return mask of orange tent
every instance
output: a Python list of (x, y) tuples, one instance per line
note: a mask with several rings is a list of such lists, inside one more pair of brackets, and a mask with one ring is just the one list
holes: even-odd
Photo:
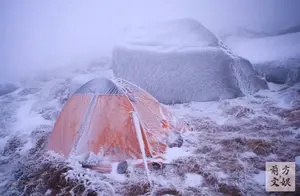
[(69, 99), (58, 116), (52, 132), (49, 137), (48, 148), (67, 157), (71, 155), (75, 156), (87, 153), (92, 152), (101, 158), (107, 157), (118, 161), (130, 159), (142, 159), (141, 147), (139, 137), (139, 132), (142, 139), (144, 151), (147, 157), (155, 158), (160, 156), (165, 152), (167, 144), (168, 134), (173, 131), (182, 131), (185, 127), (183, 122), (177, 120), (167, 109), (148, 93), (140, 88), (128, 82), (121, 79), (98, 78), (90, 81), (78, 89)]

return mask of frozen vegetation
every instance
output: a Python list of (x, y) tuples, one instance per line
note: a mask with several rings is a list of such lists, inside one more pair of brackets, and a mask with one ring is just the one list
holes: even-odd
[[(300, 137), (300, 88), (298, 84), (292, 87), (269, 85), (270, 90), (261, 90), (253, 94), (239, 98), (208, 102), (193, 102), (168, 106), (179, 117), (183, 117), (191, 126), (193, 130), (182, 135), (183, 143), (181, 148), (174, 147), (167, 150), (167, 159), (171, 164), (160, 170), (150, 168), (151, 187), (148, 181), (145, 171), (141, 169), (134, 169), (123, 175), (114, 172), (110, 174), (102, 174), (82, 167), (74, 160), (65, 160), (57, 155), (46, 153), (45, 148), (48, 134), (51, 130), (57, 115), (74, 87), (72, 81), (90, 76), (111, 74), (111, 70), (104, 70), (102, 66), (97, 66), (62, 70), (57, 75), (57, 71), (21, 81), (19, 89), (15, 91), (0, 97), (1, 108), (0, 113), (0, 152), (0, 195), (126, 195), (130, 196), (141, 195), (258, 195), (266, 195), (264, 184), (264, 172), (265, 161), (295, 161), (296, 156), (300, 155), (299, 141)], [(300, 188), (300, 179), (297, 178), (297, 192)], [(297, 165), (298, 176), (300, 169)]]
[(151, 93), (155, 98), (164, 103), (183, 103), (193, 101), (211, 101), (238, 97), (251, 94), (261, 89), (266, 89), (266, 83), (257, 76), (250, 62), (245, 59), (235, 55), (211, 32), (195, 20), (189, 19), (179, 19), (160, 24), (146, 27), (127, 29), (127, 35), (124, 42), (116, 46), (113, 52), (113, 69), (116, 76), (130, 81), (140, 86)]

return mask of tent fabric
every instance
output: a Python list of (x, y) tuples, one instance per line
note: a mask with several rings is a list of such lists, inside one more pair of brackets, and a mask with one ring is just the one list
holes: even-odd
[(113, 81), (109, 80), (106, 78), (97, 78), (88, 82), (77, 90), (75, 93), (84, 94), (89, 94), (87, 93), (96, 94), (123, 94), (123, 93)]
[(138, 117), (143, 139), (146, 156), (151, 157), (157, 157), (161, 155), (165, 152), (167, 145), (167, 139), (170, 132), (182, 130), (185, 125), (176, 119), (167, 109), (148, 93), (142, 89), (124, 80), (118, 79), (98, 78), (90, 81), (77, 90), (69, 99), (58, 116), (52, 132), (49, 137), (48, 148), (67, 157), (80, 155), (92, 152), (102, 158), (110, 158), (114, 160), (141, 159), (142, 156), (132, 116), (133, 110)]

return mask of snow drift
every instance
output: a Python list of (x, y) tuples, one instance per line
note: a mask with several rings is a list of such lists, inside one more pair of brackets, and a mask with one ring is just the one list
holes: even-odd
[(280, 84), (285, 84), (292, 85), (300, 81), (300, 33), (293, 33), (277, 36), (269, 37), (253, 39), (237, 38), (230, 37), (225, 41), (228, 46), (236, 53), (241, 56), (248, 59), (252, 63), (254, 67), (260, 75), (265, 77), (267, 81), (268, 81)]
[(207, 101), (238, 97), (247, 94), (251, 94), (262, 88), (266, 88), (266, 83), (258, 78), (250, 62), (244, 59), (231, 54), (218, 39), (215, 35), (195, 20), (189, 19), (179, 19), (147, 27), (127, 30), (128, 35), (124, 42), (115, 47), (113, 53), (113, 62), (112, 66), (116, 77), (123, 78), (140, 86), (150, 93), (161, 102), (166, 103), (179, 103), (193, 101)]

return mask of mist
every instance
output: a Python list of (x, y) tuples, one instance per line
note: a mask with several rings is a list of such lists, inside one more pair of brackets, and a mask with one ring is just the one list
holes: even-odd
[(300, 18), (298, 12), (300, 1), (296, 0), (283, 1), (279, 0), (253, 0), (249, 1), (229, 0), (189, 0), (185, 1), (173, 0), (158, 1), (160, 0), (144, 1), (130, 0), (126, 1), (108, 0), (90, 0), (86, 1), (68, 0), (63, 1), (57, 0), (46, 1), (30, 0), (19, 1), (15, 0), (2, 0), (0, 8), (0, 22), (1, 28), (0, 45), (0, 81), (11, 80), (31, 74), (38, 70), (45, 70), (61, 66), (85, 64), (104, 56), (110, 56), (112, 48), (122, 37), (124, 28), (128, 26), (143, 25), (179, 18), (194, 18), (200, 22), (217, 35), (234, 33), (239, 27), (246, 27), (253, 30), (269, 32), (276, 32), (300, 23)]

